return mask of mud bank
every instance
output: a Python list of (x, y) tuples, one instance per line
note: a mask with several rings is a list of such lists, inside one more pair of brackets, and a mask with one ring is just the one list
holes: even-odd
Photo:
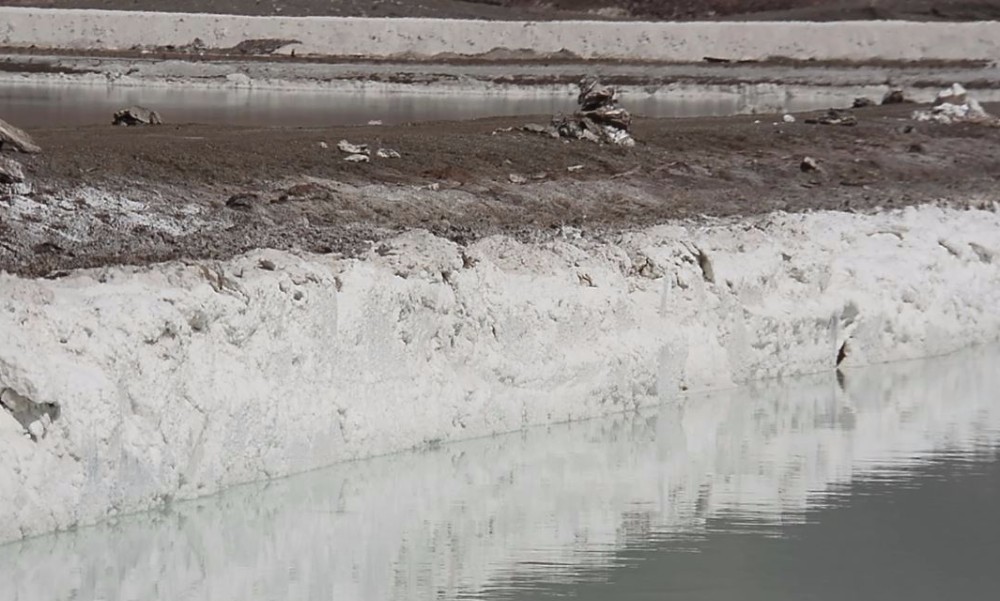
[(477, 56), (502, 49), (581, 58), (698, 62), (706, 56), (757, 60), (779, 56), (797, 59), (882, 60), (961, 60), (994, 59), (1000, 52), (1000, 22), (949, 23), (918, 23), (901, 21), (791, 22), (614, 23), (594, 21), (530, 22), (418, 19), (253, 17), (232, 15), (40, 9), (1, 7), (0, 20), (8, 25), (0, 35), (1, 46), (85, 49), (128, 49), (133, 47), (184, 46), (198, 38), (208, 48), (230, 48), (249, 39), (295, 40), (297, 53), (307, 55), (390, 57)]
[[(251, 63), (196, 65), (173, 62), (166, 67), (145, 61), (138, 63), (112, 63), (93, 73), (76, 72), (30, 73), (14, 70), (0, 72), (0, 82), (15, 90), (47, 87), (85, 93), (88, 89), (136, 91), (153, 95), (165, 89), (178, 98), (183, 92), (280, 92), (318, 94), (361, 94), (370, 95), (453, 96), (471, 99), (486, 97), (535, 98), (563, 97), (571, 107), (579, 90), (577, 83), (585, 74), (602, 71), (583, 64), (558, 74), (500, 75), (504, 68), (495, 66), (492, 73), (415, 73), (409, 65), (393, 72), (382, 69), (288, 69), (282, 73), (278, 64), (262, 69)], [(761, 69), (730, 73), (691, 69), (664, 69), (678, 74), (658, 77), (648, 71), (641, 75), (619, 74), (610, 68), (602, 80), (613, 84), (633, 105), (651, 100), (714, 103), (722, 101), (739, 108), (721, 112), (718, 116), (786, 110), (816, 110), (832, 106), (849, 107), (854, 98), (865, 95), (879, 98), (891, 89), (906, 88), (908, 100), (930, 104), (941, 89), (957, 82), (975, 91), (981, 102), (1000, 102), (1000, 67), (993, 65), (981, 68), (932, 72), (926, 70), (896, 71), (890, 76), (879, 70), (869, 74), (826, 73), (807, 69), (801, 75), (793, 69)], [(313, 71), (301, 78), (297, 71)], [(653, 111), (646, 116), (666, 117)]]
[(825, 212), (801, 215), (774, 214), (726, 224), (672, 224), (624, 234), (614, 243), (575, 237), (569, 228), (561, 240), (529, 245), (496, 235), (464, 247), (417, 230), (389, 239), (352, 260), (260, 250), (224, 262), (196, 261), (78, 271), (56, 281), (0, 275), (0, 331), (7, 342), (0, 350), (0, 442), (6, 450), (0, 469), (0, 540), (16, 539), (211, 493), (240, 482), (276, 477), (350, 459), (642, 407), (689, 392), (731, 387), (753, 381), (933, 355), (1000, 339), (1000, 217), (995, 210), (955, 210), (927, 206), (871, 215)]

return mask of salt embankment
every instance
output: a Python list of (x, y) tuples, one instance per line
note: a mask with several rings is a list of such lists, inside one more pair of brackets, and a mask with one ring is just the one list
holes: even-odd
[(961, 210), (930, 206), (867, 215), (848, 213), (778, 214), (730, 222), (671, 224), (603, 239), (578, 236), (570, 229), (559, 240), (529, 245), (499, 236), (462, 247), (418, 230), (384, 241), (359, 258), (332, 258), (261, 250), (224, 262), (189, 261), (142, 267), (115, 267), (73, 272), (59, 279), (29, 279), (0, 274), (0, 425), (0, 540), (12, 540), (214, 492), (237, 483), (284, 475), (355, 458), (637, 408), (692, 392), (849, 366), (937, 355), (1000, 337), (1000, 215), (994, 210)]
[(140, 47), (183, 47), (197, 42), (199, 48), (231, 48), (246, 40), (263, 39), (295, 40), (283, 51), (307, 55), (418, 58), (449, 56), (504, 56), (510, 54), (580, 58), (700, 62), (707, 56), (758, 61), (773, 57), (859, 61), (884, 60), (994, 60), (1000, 50), (1000, 22), (971, 22), (967, 23), (882, 21), (809, 22), (717, 22), (491, 21), (412, 18), (260, 17), (229, 15), (0, 7), (0, 46), (87, 50), (127, 50)]

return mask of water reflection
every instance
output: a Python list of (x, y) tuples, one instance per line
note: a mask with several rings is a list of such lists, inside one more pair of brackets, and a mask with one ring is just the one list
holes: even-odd
[[(522, 89), (494, 93), (450, 92), (445, 88), (428, 88), (419, 93), (390, 93), (362, 88), (321, 91), (273, 91), (262, 89), (209, 89), (180, 86), (147, 88), (95, 85), (10, 83), (0, 84), (0, 116), (23, 127), (74, 126), (110, 123), (110, 115), (121, 107), (138, 104), (157, 109), (171, 123), (197, 123), (254, 126), (294, 126), (309, 127), (364, 124), (373, 119), (388, 124), (434, 120), (461, 120), (492, 116), (545, 115), (574, 111), (576, 95), (570, 87), (558, 94), (550, 88)], [(881, 86), (787, 86), (772, 84), (740, 84), (716, 86), (679, 84), (647, 94), (634, 90), (623, 95), (623, 102), (634, 114), (651, 117), (690, 117), (823, 109), (833, 106), (848, 107), (856, 96), (881, 97)]]
[(575, 99), (547, 94), (511, 96), (470, 95), (438, 93), (418, 94), (389, 94), (363, 91), (293, 92), (184, 88), (138, 88), (99, 86), (18, 84), (14, 86), (0, 86), (0, 116), (24, 127), (92, 125), (110, 123), (111, 114), (122, 107), (136, 104), (156, 108), (171, 123), (195, 123), (249, 126), (292, 126), (313, 127), (366, 124), (369, 120), (381, 120), (387, 124), (416, 121), (469, 119), (492, 115), (542, 114), (571, 110)]
[[(905, 495), (915, 495), (932, 508), (914, 518), (930, 536), (945, 536), (949, 555), (970, 544), (932, 523), (971, 497), (993, 508), (1000, 499), (1000, 472), (995, 461), (1000, 434), (1000, 353), (995, 348), (928, 361), (849, 372), (840, 384), (831, 374), (785, 384), (775, 383), (665, 405), (655, 414), (623, 416), (467, 442), (429, 451), (359, 462), (272, 483), (248, 486), (213, 497), (95, 527), (0, 547), (0, 582), (16, 601), (91, 599), (179, 600), (521, 598), (570, 594), (580, 598), (777, 599), (832, 598), (821, 591), (866, 596), (863, 576), (830, 575), (828, 568), (840, 562), (883, 557), (878, 569), (894, 579), (893, 570), (918, 564), (922, 553), (909, 528), (898, 523)], [(986, 524), (976, 529), (984, 538), (972, 557), (998, 558), (999, 526)], [(921, 492), (937, 485), (951, 496), (924, 499)], [(899, 585), (916, 599), (935, 587)], [(923, 577), (947, 583), (947, 574), (930, 569)], [(845, 543), (849, 533), (863, 543), (858, 549)], [(985, 573), (986, 584), (999, 584), (993, 570)], [(822, 525), (827, 539), (809, 543)], [(882, 503), (890, 508), (881, 513), (864, 508)], [(981, 478), (983, 470), (996, 472), (992, 480)], [(841, 515), (860, 511), (853, 523)]]

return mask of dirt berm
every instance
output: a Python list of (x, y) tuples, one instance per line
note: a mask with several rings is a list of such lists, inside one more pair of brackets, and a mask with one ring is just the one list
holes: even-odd
[[(387, 235), (410, 228), (423, 228), (461, 243), (500, 232), (528, 240), (566, 234), (612, 237), (625, 230), (677, 219), (701, 219), (789, 211), (829, 209), (864, 211), (937, 201), (989, 207), (997, 198), (995, 182), (1000, 174), (1000, 129), (974, 124), (943, 125), (911, 122), (912, 104), (856, 110), (857, 126), (807, 125), (805, 114), (788, 124), (779, 115), (702, 119), (637, 120), (632, 128), (638, 145), (624, 148), (555, 139), (518, 130), (526, 121), (544, 122), (547, 117), (344, 128), (247, 128), (181, 125), (122, 128), (107, 126), (32, 130), (44, 153), (12, 156), (23, 163), (32, 193), (0, 199), (0, 270), (41, 276), (70, 268), (191, 258), (226, 258), (257, 247), (351, 254)], [(402, 156), (350, 164), (336, 146), (342, 140), (397, 150)], [(801, 164), (808, 155), (820, 169), (804, 171)]]

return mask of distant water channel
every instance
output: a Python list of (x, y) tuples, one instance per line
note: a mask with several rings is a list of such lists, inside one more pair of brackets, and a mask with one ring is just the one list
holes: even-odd
[[(386, 124), (423, 121), (472, 119), (491, 116), (548, 115), (575, 110), (575, 96), (571, 93), (555, 93), (550, 87), (499, 93), (459, 93), (430, 88), (419, 93), (394, 93), (354, 90), (332, 91), (276, 91), (260, 89), (210, 89), (179, 86), (146, 88), (74, 84), (0, 83), (0, 118), (27, 128), (92, 125), (110, 123), (112, 112), (129, 105), (142, 105), (159, 111), (168, 123), (194, 123), (251, 126), (290, 126), (313, 127), (337, 125), (362, 125), (376, 119)], [(623, 95), (622, 103), (636, 115), (651, 117), (689, 117), (810, 110), (850, 106), (853, 98), (864, 94), (876, 99), (881, 96), (881, 87), (786, 87), (763, 84), (746, 86), (692, 87), (670, 92), (646, 93), (636, 91)]]
[(644, 412), (478, 440), (350, 464), (274, 482), (242, 487), (219, 495), (88, 528), (0, 546), (1, 597), (19, 601), (94, 600), (190, 601), (487, 599), (514, 600), (565, 598), (601, 600), (922, 601), (992, 599), (1000, 588), (1000, 351), (980, 349), (946, 358), (832, 374), (669, 402)]

